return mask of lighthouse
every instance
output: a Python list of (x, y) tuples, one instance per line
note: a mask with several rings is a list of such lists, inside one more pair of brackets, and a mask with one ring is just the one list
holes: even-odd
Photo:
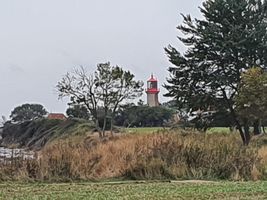
[(158, 82), (156, 78), (154, 78), (153, 73), (150, 78), (147, 82), (147, 87), (146, 91), (147, 95), (147, 102), (148, 106), (153, 107), (159, 106), (158, 95), (159, 91), (158, 86)]

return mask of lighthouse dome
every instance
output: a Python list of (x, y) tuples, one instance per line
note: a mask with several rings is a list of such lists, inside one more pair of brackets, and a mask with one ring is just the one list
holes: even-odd
[(157, 80), (158, 79), (154, 78), (153, 73), (148, 81), (149, 82), (157, 82)]

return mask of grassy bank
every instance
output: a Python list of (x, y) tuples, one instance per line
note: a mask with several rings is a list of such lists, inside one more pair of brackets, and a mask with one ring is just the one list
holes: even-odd
[(123, 199), (195, 199), (241, 199), (267, 199), (267, 182), (243, 182), (239, 183), (231, 182), (193, 183), (195, 182), (175, 183), (168, 183), (143, 183), (139, 184), (131, 183), (118, 184), (114, 183), (88, 183), (50, 184), (21, 184), (15, 183), (7, 184), (9, 183), (0, 184), (0, 199), (22, 199), (26, 200), (41, 199), (77, 199), (75, 200), (84, 199), (112, 199), (116, 200)]
[(92, 131), (93, 125), (87, 121), (83, 120), (75, 119), (70, 119), (65, 121), (61, 120), (39, 119), (38, 120), (28, 121), (21, 123), (12, 124), (10, 123), (5, 124), (3, 129), (2, 138), (0, 142), (0, 146), (11, 147), (37, 149), (41, 149), (48, 143), (50, 143), (57, 139), (70, 137), (79, 135), (83, 135), (87, 133)]
[(143, 180), (172, 180), (191, 179), (214, 180), (265, 180), (267, 177), (267, 150), (265, 137), (253, 140), (250, 146), (244, 147), (238, 135), (234, 134), (210, 134), (188, 133), (169, 132), (165, 132), (150, 134), (138, 134), (136, 135), (128, 134), (111, 138), (100, 139), (93, 135), (83, 139), (75, 140), (71, 138), (54, 142), (44, 147), (37, 158), (32, 160), (13, 160), (12, 162), (0, 163), (0, 180), (17, 180), (60, 181), (77, 181), (100, 180), (118, 178), (122, 179)]

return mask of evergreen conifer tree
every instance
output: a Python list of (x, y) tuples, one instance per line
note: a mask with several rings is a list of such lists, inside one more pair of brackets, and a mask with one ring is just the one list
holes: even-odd
[(267, 0), (206, 0), (200, 10), (204, 19), (192, 19), (190, 15), (182, 15), (184, 20), (182, 25), (178, 25), (177, 29), (182, 32), (184, 36), (178, 38), (182, 43), (188, 47), (186, 53), (181, 53), (173, 47), (169, 46), (165, 49), (170, 61), (173, 65), (169, 68), (170, 75), (165, 86), (168, 91), (167, 96), (175, 97), (179, 106), (184, 108), (205, 110), (210, 108), (227, 110), (231, 115), (234, 122), (239, 131), (244, 144), (249, 144), (249, 134), (243, 131), (242, 127), (235, 114), (233, 98), (236, 95), (241, 73), (253, 66), (257, 66), (263, 68), (267, 67)]

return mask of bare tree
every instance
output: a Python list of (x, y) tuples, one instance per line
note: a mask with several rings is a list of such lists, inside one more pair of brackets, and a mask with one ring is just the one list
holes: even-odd
[(71, 73), (67, 73), (56, 86), (56, 88), (59, 94), (59, 98), (70, 97), (71, 104), (77, 104), (84, 105), (88, 110), (93, 117), (95, 123), (96, 129), (100, 132), (100, 137), (104, 136), (101, 133), (99, 125), (98, 116), (98, 109), (99, 97), (97, 92), (97, 88), (95, 83), (94, 76), (93, 74), (88, 74), (85, 69), (84, 67), (80, 66), (81, 67), (74, 69), (75, 70)]
[[(95, 121), (96, 127), (99, 132), (101, 137), (105, 136), (106, 126), (108, 117), (111, 119), (111, 132), (112, 134), (114, 116), (121, 103), (126, 100), (130, 100), (141, 96), (143, 91), (143, 82), (134, 80), (134, 75), (128, 71), (124, 71), (121, 67), (117, 66), (111, 66), (109, 62), (107, 63), (102, 63), (97, 65), (97, 68), (94, 74), (87, 74), (84, 68), (82, 67), (75, 69), (73, 73), (67, 73), (57, 85), (56, 87), (59, 93), (59, 97), (62, 98), (68, 96), (73, 104), (81, 104), (86, 106), (86, 107), (93, 117)], [(104, 121), (102, 131), (99, 126), (99, 119), (98, 112), (100, 108), (104, 110)]]

